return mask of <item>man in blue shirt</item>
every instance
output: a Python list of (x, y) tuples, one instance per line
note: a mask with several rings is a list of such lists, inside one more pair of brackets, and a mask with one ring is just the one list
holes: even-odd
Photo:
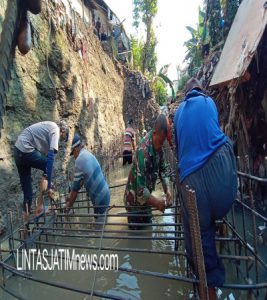
[(217, 108), (214, 102), (211, 98), (204, 94), (200, 83), (196, 78), (191, 78), (186, 85), (186, 97), (176, 111), (174, 119), (174, 124), (178, 164), (179, 178), (181, 184), (183, 204), (183, 216), (185, 235), (185, 244), (188, 257), (192, 257), (191, 241), (188, 220), (188, 215), (186, 207), (186, 186), (196, 191), (196, 195), (205, 265), (208, 285), (211, 298), (209, 299), (214, 299), (215, 291), (213, 287), (223, 285), (225, 278), (225, 271), (223, 266), (217, 255), (215, 241), (215, 220), (223, 218), (230, 209), (235, 198), (237, 190), (237, 178), (235, 158), (233, 152), (232, 143), (221, 130), (219, 125)]
[(99, 214), (99, 218), (96, 218), (98, 223), (103, 221), (103, 215), (108, 207), (110, 203), (110, 191), (99, 163), (93, 154), (86, 150), (83, 145), (79, 136), (80, 135), (75, 134), (72, 142), (71, 151), (71, 155), (73, 155), (75, 159), (75, 170), (74, 179), (70, 195), (67, 199), (66, 210), (69, 211), (75, 201), (77, 197), (78, 192), (83, 185), (86, 189), (87, 193), (91, 200), (94, 206), (94, 210), (95, 214)]

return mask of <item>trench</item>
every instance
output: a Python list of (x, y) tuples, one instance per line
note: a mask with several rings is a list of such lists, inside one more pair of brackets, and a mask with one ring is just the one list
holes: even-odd
[[(60, 202), (57, 210), (40, 220), (39, 224), (31, 223), (31, 235), (25, 242), (21, 237), (20, 233), (21, 225), (17, 227), (10, 212), (9, 217), (9, 232), (7, 238), (0, 240), (0, 299), (73, 299), (89, 299), (93, 298), (116, 299), (198, 299), (197, 292), (198, 281), (187, 263), (184, 250), (183, 231), (179, 216), (179, 202), (175, 203), (173, 207), (166, 210), (164, 214), (154, 211), (153, 224), (142, 230), (132, 231), (128, 230), (123, 201), (124, 185), (128, 177), (129, 168), (122, 168), (119, 161), (113, 170), (106, 173), (111, 187), (111, 205), (104, 231), (95, 230), (93, 214), (84, 192), (81, 193), (75, 207), (74, 214), (67, 218), (62, 211)], [(225, 225), (227, 231), (217, 237), (217, 246), (227, 271), (226, 284), (217, 290), (218, 299), (267, 299), (266, 289), (267, 263), (266, 210), (259, 212), (255, 205), (252, 184), (262, 184), (266, 186), (266, 179), (261, 182), (259, 177), (252, 179), (240, 174), (240, 183), (246, 187), (236, 200), (231, 211), (225, 219), (218, 222), (218, 227)], [(83, 270), (54, 270), (48, 271), (32, 270), (20, 271), (13, 269), (17, 262), (21, 262), (23, 256), (20, 252), (26, 248), (33, 248), (41, 251), (45, 249), (49, 252), (62, 249), (75, 249), (77, 254), (83, 254), (90, 255), (103, 253), (117, 254), (119, 270)], [(11, 57), (12, 39), (10, 34), (8, 43), (4, 74), (2, 79), (4, 87), (1, 91), (2, 105), (6, 96), (6, 83), (11, 71), (8, 67)], [(15, 27), (15, 13), (7, 24), (11, 28)], [(156, 195), (161, 197), (160, 185), (157, 185)], [(48, 262), (51, 266), (51, 257), (47, 257)], [(62, 193), (63, 202), (65, 195), (66, 189)], [(1, 116), (4, 110), (0, 106)], [(262, 207), (266, 207), (266, 201)], [(10, 5), (14, 5), (14, 0)]]
[[(57, 249), (75, 249), (75, 253), (88, 255), (113, 254), (117, 255), (119, 270), (57, 270), (31, 270), (16, 274), (8, 268), (22, 263), (22, 254), (18, 251), (11, 252), (10, 249), (17, 249), (24, 244), (18, 233), (12, 234), (6, 241), (1, 243), (1, 254), (2, 278), (0, 286), (6, 289), (0, 291), (0, 299), (20, 299), (37, 299), (48, 299), (94, 299), (197, 299), (197, 281), (188, 264), (184, 252), (182, 228), (179, 224), (179, 217), (175, 218), (177, 212), (175, 205), (163, 214), (153, 210), (152, 226), (146, 226), (144, 230), (128, 231), (126, 212), (122, 201), (126, 182), (130, 168), (121, 166), (121, 161), (115, 163), (115, 168), (106, 173), (111, 189), (111, 203), (104, 231), (95, 228), (92, 208), (84, 192), (80, 193), (75, 205), (75, 212), (67, 219), (60, 211), (53, 219), (53, 214), (41, 219), (32, 233), (40, 233), (26, 246), (29, 248), (46, 249), (50, 254)], [(242, 192), (226, 219), (219, 222), (227, 225), (227, 233), (222, 236), (217, 236), (217, 248), (222, 258), (226, 271), (226, 283), (224, 287), (217, 289), (218, 299), (264, 299), (266, 291), (267, 259), (266, 246), (258, 241), (258, 227), (264, 225), (264, 216), (253, 218), (254, 214), (239, 203), (246, 205), (248, 200)], [(155, 192), (156, 196), (161, 196), (162, 191), (159, 183)], [(32, 278), (37, 279), (37, 282), (27, 278), (28, 274)], [(50, 266), (52, 264), (51, 257), (47, 257)], [(246, 179), (243, 183), (249, 185)], [(241, 239), (246, 240), (242, 245)], [(234, 229), (239, 234), (234, 234)]]

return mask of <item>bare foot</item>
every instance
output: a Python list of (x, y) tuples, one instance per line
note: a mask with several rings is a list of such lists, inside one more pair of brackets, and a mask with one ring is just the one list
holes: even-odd
[(43, 204), (38, 204), (35, 211), (35, 216), (38, 216), (43, 212), (44, 206)]

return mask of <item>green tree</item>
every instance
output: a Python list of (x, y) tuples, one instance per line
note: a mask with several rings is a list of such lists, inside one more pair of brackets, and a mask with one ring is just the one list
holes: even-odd
[(138, 29), (141, 20), (145, 26), (146, 32), (146, 37), (142, 54), (142, 69), (141, 69), (143, 73), (147, 72), (151, 73), (151, 72), (155, 74), (156, 70), (156, 64), (157, 60), (155, 51), (156, 41), (153, 29), (153, 20), (156, 15), (157, 11), (157, 0), (133, 0), (134, 6), (133, 15), (134, 21), (133, 25)]
[(211, 45), (209, 46), (213, 47), (217, 45), (222, 39), (223, 38), (222, 31), (222, 12), (220, 0), (213, 0), (211, 1), (207, 1), (206, 16), (207, 21), (208, 19), (209, 32), (211, 41)]
[(191, 36), (191, 38), (187, 41), (184, 44), (187, 49), (185, 60), (188, 64), (188, 74), (191, 78), (197, 75), (199, 69), (203, 62), (203, 55), (202, 51), (203, 47), (203, 43), (205, 43), (207, 39), (207, 32), (205, 29), (205, 12), (199, 8), (199, 12), (197, 29), (192, 28), (191, 26), (186, 26), (186, 29), (190, 32)]
[(152, 86), (153, 92), (154, 90), (155, 98), (157, 103), (162, 106), (162, 105), (166, 104), (168, 98), (168, 94), (166, 85), (164, 81), (161, 78), (157, 77)]
[[(189, 26), (186, 27), (191, 34), (191, 38), (187, 41), (184, 44), (187, 49), (185, 60), (188, 64), (187, 73), (183, 75), (179, 82), (179, 90), (182, 90), (186, 81), (190, 77), (196, 76), (203, 62), (204, 57), (204, 52), (209, 52), (209, 47), (213, 48), (221, 43), (227, 35), (239, 6), (242, 0), (204, 0), (204, 11), (199, 10), (199, 17), (197, 29), (195, 29)], [(223, 28), (223, 23), (225, 24)]]
[(186, 26), (187, 30), (191, 33), (191, 38), (187, 41), (184, 44), (187, 49), (185, 60), (188, 64), (188, 75), (191, 77), (197, 76), (196, 75), (201, 65), (203, 60), (202, 53), (202, 37), (200, 34), (199, 25), (197, 30), (189, 26)]
[(156, 46), (157, 42), (155, 36), (153, 28), (151, 32), (151, 37), (150, 42), (145, 44), (143, 48), (142, 55), (142, 71), (143, 73), (146, 71), (152, 76), (154, 76), (156, 73), (157, 58), (156, 51)]
[(144, 42), (142, 40), (138, 40), (136, 37), (130, 36), (130, 41), (133, 58), (133, 69), (139, 71), (141, 71), (142, 67), (142, 54), (144, 46)]
[(189, 79), (190, 78), (188, 74), (186, 73), (182, 74), (182, 75), (178, 83), (178, 90), (180, 91), (184, 91), (185, 85), (186, 83)]
[(224, 35), (226, 38), (230, 29), (235, 16), (238, 8), (241, 2), (240, 0), (222, 0), (221, 3), (223, 11), (224, 18), (225, 24), (224, 31)]

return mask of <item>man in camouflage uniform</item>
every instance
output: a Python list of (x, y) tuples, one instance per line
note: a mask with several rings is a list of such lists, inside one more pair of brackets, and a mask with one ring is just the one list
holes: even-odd
[[(147, 223), (151, 222), (151, 205), (163, 212), (164, 212), (166, 205), (171, 204), (171, 196), (168, 185), (167, 168), (163, 155), (162, 146), (167, 136), (168, 130), (168, 125), (166, 116), (161, 114), (157, 119), (154, 125), (154, 127), (141, 141), (138, 148), (135, 161), (129, 175), (124, 197), (124, 200), (127, 211), (134, 215), (128, 217), (128, 223)], [(150, 193), (155, 190), (155, 186), (158, 175), (161, 180), (164, 192), (166, 195), (166, 204), (164, 199), (158, 199)], [(137, 227), (133, 226), (128, 226), (132, 229), (140, 228), (140, 226)]]

